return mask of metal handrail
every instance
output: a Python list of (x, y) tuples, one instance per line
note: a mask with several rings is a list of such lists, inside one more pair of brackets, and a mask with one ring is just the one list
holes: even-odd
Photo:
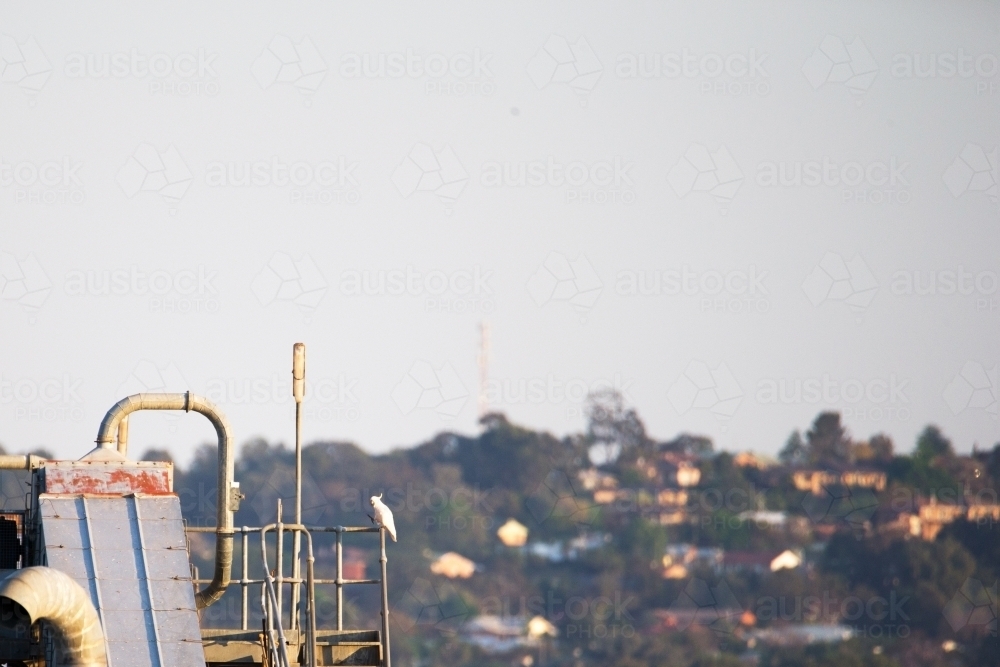
[[(277, 628), (281, 650), (286, 652), (282, 659), (287, 661), (286, 641), (281, 620), (283, 616), (282, 591), (285, 583), (297, 588), (301, 584), (307, 585), (308, 655), (313, 665), (316, 654), (315, 584), (336, 586), (337, 631), (343, 631), (343, 587), (347, 585), (381, 584), (381, 605), (382, 627), (380, 640), (384, 667), (390, 667), (388, 628), (387, 561), (385, 546), (385, 529), (374, 526), (325, 526), (283, 523), (279, 521), (260, 527), (243, 526), (233, 528), (234, 535), (241, 535), (242, 557), (242, 572), (239, 579), (233, 579), (232, 583), (241, 585), (241, 630), (248, 630), (249, 620), (249, 586), (260, 584), (262, 589), (261, 605), (266, 617), (278, 619)], [(381, 578), (369, 579), (344, 579), (342, 556), (343, 549), (342, 538), (344, 533), (380, 533)], [(306, 578), (283, 575), (283, 534), (285, 530), (307, 534), (308, 558)], [(314, 558), (312, 537), (313, 533), (336, 533), (336, 579), (316, 579), (313, 572)], [(253, 533), (260, 533), (262, 560), (265, 576), (259, 579), (249, 577), (249, 536)], [(272, 575), (266, 558), (266, 534), (273, 531), (278, 535), (278, 541), (275, 546), (277, 561), (276, 574)], [(185, 526), (186, 533), (216, 534), (216, 528), (208, 526)], [(201, 584), (207, 581), (194, 576), (193, 584)], [(299, 612), (294, 607), (288, 611), (294, 618)], [(272, 613), (266, 613), (269, 606)], [(270, 641), (275, 644), (272, 634)]]
[[(277, 629), (279, 637), (282, 658), (286, 667), (290, 667), (288, 660), (286, 644), (281, 621), (282, 614), (279, 600), (275, 598), (274, 585), (275, 579), (271, 574), (267, 563), (266, 546), (266, 534), (271, 530), (290, 530), (296, 533), (304, 533), (307, 538), (307, 617), (309, 621), (307, 628), (307, 664), (314, 667), (316, 663), (315, 593), (313, 577), (314, 554), (311, 534), (300, 524), (283, 524), (279, 521), (260, 528), (261, 540), (261, 554), (268, 594), (273, 609), (277, 618)], [(283, 545), (279, 541), (276, 545), (276, 550), (280, 560)], [(279, 568), (279, 578), (281, 573)]]

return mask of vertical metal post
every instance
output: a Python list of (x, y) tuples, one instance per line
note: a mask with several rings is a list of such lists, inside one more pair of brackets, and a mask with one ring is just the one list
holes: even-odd
[(277, 603), (277, 619), (279, 628), (283, 622), (283, 585), (284, 581), (283, 572), (283, 514), (282, 501), (279, 497), (277, 504), (278, 509), (276, 531), (276, 577), (277, 589), (276, 593)]
[(307, 617), (309, 641), (309, 667), (317, 667), (318, 662), (317, 655), (316, 624), (314, 564), (315, 561), (311, 536), (307, 534), (308, 540), (307, 581), (308, 582), (306, 591), (307, 599)]
[(380, 552), (381, 575), (382, 603), (383, 647), (384, 657), (383, 667), (391, 667), (391, 663), (389, 651), (389, 615), (387, 589), (387, 568), (386, 543), (385, 536), (387, 530), (383, 527), (379, 529), (381, 553)]
[(342, 543), (343, 527), (339, 525), (336, 534), (336, 600), (337, 622), (337, 631), (343, 630), (343, 577), (342, 554)]
[(248, 587), (249, 583), (248, 578), (248, 530), (247, 526), (242, 526), (242, 567), (241, 590), (242, 613), (241, 624), (241, 630), (248, 630)]
[[(293, 396), (296, 404), (295, 425), (295, 523), (302, 525), (302, 460), (301, 437), (301, 410), (305, 387), (305, 345), (297, 342), (293, 347)], [(299, 627), (299, 617), (300, 583), (293, 583), (291, 593), (290, 628), (294, 630)], [(293, 534), (293, 554), (292, 577), (296, 579), (301, 579), (300, 556), (301, 537), (300, 532), (296, 530)]]

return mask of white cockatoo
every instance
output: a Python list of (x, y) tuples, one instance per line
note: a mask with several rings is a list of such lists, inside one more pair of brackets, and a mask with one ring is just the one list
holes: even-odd
[(382, 502), (381, 498), (383, 494), (379, 494), (379, 496), (371, 496), (370, 503), (374, 510), (375, 515), (373, 520), (379, 527), (385, 527), (393, 542), (397, 542), (397, 538), (394, 524), (393, 515), (389, 507)]

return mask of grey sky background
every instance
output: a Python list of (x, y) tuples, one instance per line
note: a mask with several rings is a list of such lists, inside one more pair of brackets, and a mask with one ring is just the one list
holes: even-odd
[[(582, 395), (590, 388), (617, 386), (660, 439), (685, 431), (709, 435), (719, 447), (776, 453), (792, 429), (805, 429), (820, 410), (839, 409), (856, 438), (886, 431), (904, 451), (928, 422), (940, 425), (961, 451), (997, 442), (1000, 207), (997, 200), (1000, 90), (1000, 5), (977, 3), (507, 3), (490, 7), (461, 4), (171, 3), (156, 8), (104, 2), (99, 8), (43, 3), (3, 5), (0, 132), (0, 443), (13, 452), (41, 446), (74, 459), (89, 450), (104, 411), (129, 392), (192, 390), (220, 404), (239, 438), (292, 441), (291, 345), (308, 345), (305, 439), (353, 440), (371, 452), (415, 444), (443, 429), (476, 432), (480, 321), (491, 327), (490, 404), (519, 423), (561, 434), (584, 428)], [(133, 418), (132, 447), (167, 446), (183, 461), (212, 434), (208, 423), (189, 416), (146, 413)], [(384, 294), (366, 294), (380, 274), (386, 278)], [(248, 163), (258, 177), (240, 185)]]

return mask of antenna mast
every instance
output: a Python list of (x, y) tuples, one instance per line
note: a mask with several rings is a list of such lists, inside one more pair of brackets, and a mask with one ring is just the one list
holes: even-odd
[(481, 418), (490, 412), (488, 393), (489, 385), (489, 366), (491, 346), (490, 337), (490, 326), (488, 322), (484, 320), (480, 322), (480, 351), (478, 356), (479, 378), (478, 409), (478, 415)]

